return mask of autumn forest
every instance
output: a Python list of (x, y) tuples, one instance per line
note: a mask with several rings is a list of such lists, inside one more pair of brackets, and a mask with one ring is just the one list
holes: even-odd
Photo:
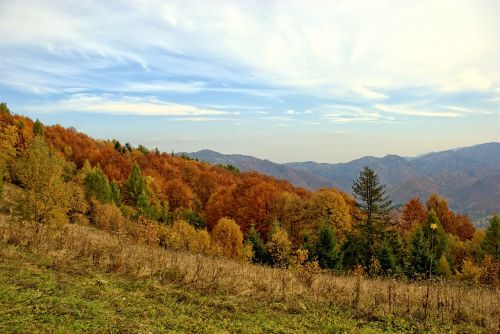
[(3, 206), (17, 219), (61, 227), (67, 224), (91, 225), (114, 233), (130, 235), (145, 243), (212, 256), (218, 256), (284, 268), (300, 265), (340, 274), (360, 270), (371, 276), (405, 277), (413, 280), (434, 277), (458, 280), (471, 284), (498, 285), (500, 281), (499, 216), (493, 216), (486, 231), (476, 230), (467, 216), (450, 210), (445, 199), (434, 193), (424, 204), (416, 198), (397, 209), (393, 208), (374, 172), (366, 166), (352, 186), (354, 196), (331, 188), (312, 192), (257, 173), (243, 173), (231, 166), (215, 166), (140, 146), (136, 147), (113, 140), (96, 140), (71, 128), (48, 126), (11, 112), (3, 102), (0, 110), (2, 195), (8, 192)]

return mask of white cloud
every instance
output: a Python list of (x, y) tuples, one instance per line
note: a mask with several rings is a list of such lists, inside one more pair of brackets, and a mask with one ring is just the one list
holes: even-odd
[[(22, 109), (38, 112), (84, 112), (105, 113), (125, 115), (166, 116), (216, 116), (237, 115), (238, 113), (214, 109), (200, 108), (192, 105), (176, 104), (162, 101), (155, 98), (137, 98), (124, 96), (104, 95), (75, 94), (67, 98), (54, 102), (50, 102), (37, 105), (24, 106)], [(195, 117), (190, 120), (200, 120), (200, 118)], [(187, 121), (187, 118), (182, 119)]]
[(357, 93), (363, 97), (369, 99), (384, 99), (388, 97), (387, 95), (376, 92), (372, 90), (370, 90), (365, 87), (359, 85), (353, 87), (353, 91)]
[(413, 106), (405, 105), (392, 105), (376, 104), (375, 108), (386, 113), (396, 114), (403, 115), (411, 116), (430, 117), (448, 117), (452, 118), (459, 117), (463, 116), (463, 113), (457, 112), (430, 111)]
[[(443, 92), (470, 90), (486, 91), (499, 84), (500, 73), (498, 36), (500, 31), (500, 2), (493, 0), (459, 0), (396, 2), (387, 0), (373, 1), (319, 1), (314, 4), (304, 1), (279, 2), (185, 1), (176, 0), (166, 3), (160, 0), (143, 1), (62, 3), (58, 1), (11, 1), (2, 2), (0, 37), (6, 63), (30, 64), (30, 56), (20, 58), (21, 50), (31, 48), (52, 55), (54, 64), (63, 59), (72, 58), (77, 76), (67, 77), (39, 76), (47, 81), (45, 87), (51, 88), (50, 81), (56, 79), (62, 85), (112, 66), (134, 63), (144, 75), (159, 74), (172, 77), (192, 76), (218, 82), (249, 82), (300, 90), (304, 94), (349, 97), (355, 99), (383, 99), (394, 88), (419, 86), (432, 87)], [(134, 86), (141, 91), (184, 91), (189, 92), (213, 88), (205, 85), (152, 82)]]

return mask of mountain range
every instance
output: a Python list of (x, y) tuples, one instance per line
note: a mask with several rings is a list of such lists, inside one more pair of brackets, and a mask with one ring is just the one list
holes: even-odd
[(380, 158), (368, 156), (345, 163), (294, 162), (281, 164), (251, 156), (236, 154), (223, 154), (209, 150), (203, 150), (191, 153), (184, 153), (189, 157), (213, 164), (230, 164), (243, 171), (257, 171), (308, 189), (318, 189), (324, 187), (335, 187), (350, 193), (353, 181), (365, 165), (371, 168), (378, 174), (381, 183), (386, 185), (387, 193), (396, 206), (403, 204), (413, 197), (418, 197), (424, 202), (431, 193), (437, 193), (446, 198), (451, 208), (457, 211), (469, 214), (473, 220), (478, 221), (491, 214), (500, 212), (500, 142), (492, 142), (468, 147), (425, 154), (414, 157), (403, 157), (391, 154)]

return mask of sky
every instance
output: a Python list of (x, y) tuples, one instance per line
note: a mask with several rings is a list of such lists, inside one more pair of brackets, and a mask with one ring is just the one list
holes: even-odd
[(396, 154), (407, 156), (500, 140), (500, 0), (430, 0), (226, 1), (162, 0), (102, 1), (0, 0), (0, 100), (7, 102), (12, 112), (39, 119), (44, 123), (71, 126), (96, 138), (118, 140), (170, 152), (190, 152), (209, 148), (224, 153), (248, 154), (278, 162), (307, 161), (342, 162), (368, 155), (377, 156)]

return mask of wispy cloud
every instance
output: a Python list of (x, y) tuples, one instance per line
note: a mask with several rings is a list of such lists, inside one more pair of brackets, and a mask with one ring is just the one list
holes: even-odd
[(384, 94), (379, 93), (375, 91), (368, 89), (365, 87), (359, 85), (353, 87), (353, 91), (357, 93), (363, 97), (369, 99), (383, 99), (388, 98), (388, 96)]
[(453, 118), (458, 117), (462, 117), (464, 113), (458, 112), (429, 111), (424, 109), (416, 108), (414, 106), (404, 105), (392, 105), (376, 104), (375, 108), (386, 113), (396, 114), (403, 115), (411, 116), (428, 117), (448, 117)]
[[(91, 1), (73, 4), (51, 0), (42, 2), (33, 1), (7, 1), (2, 4), (0, 36), (2, 40), (5, 62), (16, 64), (32, 64), (43, 52), (47, 64), (58, 65), (69, 59), (77, 75), (73, 80), (86, 76), (98, 77), (92, 72), (125, 67), (139, 76), (126, 76), (123, 71), (116, 80), (109, 77), (106, 81), (124, 89), (130, 88), (143, 92), (175, 91), (180, 92), (198, 92), (202, 90), (239, 90), (266, 95), (266, 87), (280, 87), (286, 95), (298, 90), (304, 94), (327, 96), (341, 96), (367, 100), (388, 98), (391, 90), (402, 86), (418, 86), (435, 87), (436, 91), (487, 90), (499, 85), (500, 69), (497, 59), (500, 52), (498, 37), (500, 4), (496, 1), (484, 0), (473, 3), (467, 0), (443, 1), (437, 2), (430, 0), (397, 4), (388, 0), (374, 2), (358, 1), (343, 2), (321, 1), (315, 7), (306, 2), (237, 3), (228, 1), (216, 2), (174, 0), (167, 3), (159, 0), (95, 3)], [(214, 86), (213, 82), (258, 84), (257, 90)], [(46, 87), (51, 87), (52, 76), (45, 76)], [(26, 51), (26, 47), (37, 50), (37, 55)], [(162, 77), (175, 78), (162, 83)], [(139, 81), (125, 84), (120, 80)], [(66, 86), (72, 81), (67, 77)]]
[[(155, 98), (142, 98), (122, 96), (104, 95), (75, 94), (68, 98), (56, 101), (38, 105), (30, 105), (23, 108), (31, 111), (48, 112), (81, 112), (104, 113), (126, 115), (165, 116), (212, 116), (235, 115), (239, 113), (213, 109), (200, 108), (190, 105), (177, 104), (164, 102)], [(191, 118), (195, 120), (200, 118)]]

